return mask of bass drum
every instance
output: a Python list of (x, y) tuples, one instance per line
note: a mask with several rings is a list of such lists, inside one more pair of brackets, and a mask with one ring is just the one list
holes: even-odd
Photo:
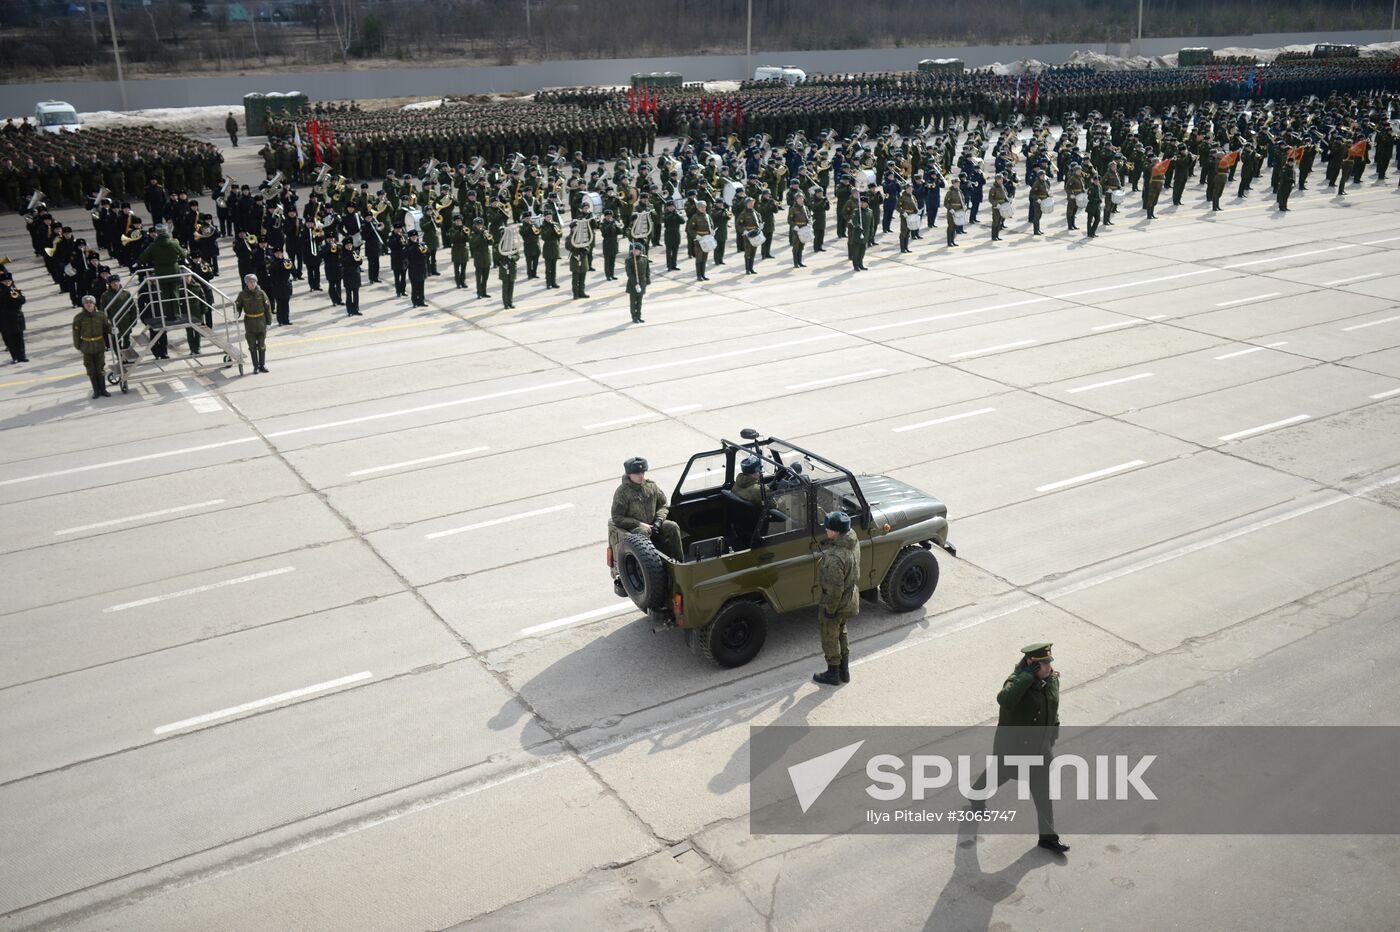
[(601, 217), (603, 209), (602, 195), (597, 192), (588, 191), (584, 193), (583, 199), (592, 205), (592, 211), (595, 216)]
[(721, 192), (721, 198), (725, 205), (731, 206), (736, 195), (741, 190), (741, 186), (735, 181), (726, 181)]
[(858, 183), (859, 186), (863, 191), (867, 185), (878, 183), (876, 177), (874, 170), (868, 169), (857, 170), (854, 178)]

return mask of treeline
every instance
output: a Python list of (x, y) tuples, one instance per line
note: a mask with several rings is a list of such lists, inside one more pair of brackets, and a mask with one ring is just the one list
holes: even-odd
[[(123, 59), (134, 74), (226, 70), (244, 67), (315, 67), (360, 60), (419, 62), (463, 59), (504, 64), (536, 59), (642, 57), (743, 52), (747, 0), (315, 0), (309, 3), (245, 0), (235, 6), (220, 0), (114, 0)], [(756, 51), (896, 47), (946, 44), (1099, 43), (1129, 40), (1136, 33), (1137, 4), (1131, 0), (1016, 0), (1001, 5), (969, 0), (754, 0), (753, 40)], [(102, 7), (44, 0), (8, 0), (0, 9), (0, 73), (7, 81), (62, 76), (105, 77), (113, 70), (106, 16)], [(1281, 0), (1147, 0), (1143, 33), (1166, 36), (1213, 35), (1385, 28), (1390, 20), (1390, 0), (1345, 0), (1329, 3)]]

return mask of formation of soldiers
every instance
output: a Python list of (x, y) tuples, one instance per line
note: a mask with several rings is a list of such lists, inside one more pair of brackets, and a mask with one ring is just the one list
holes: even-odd
[[(865, 270), (865, 252), (888, 233), (910, 252), (941, 222), (948, 246), (979, 222), (998, 240), (1023, 216), (1020, 233), (1038, 235), (1053, 202), (1063, 198), (1066, 227), (1097, 237), (1125, 210), (1153, 219), (1165, 193), (1179, 206), (1193, 181), (1216, 210), (1230, 185), (1237, 200), (1267, 180), (1280, 210), (1321, 172), (1342, 196), (1369, 164), (1383, 182), (1393, 156), (1400, 95), (1384, 89), (1295, 101), (1180, 101), (1161, 108), (1061, 114), (1058, 133), (1048, 117), (929, 116), (912, 126), (854, 127), (810, 136), (799, 128), (780, 142), (767, 134), (683, 136), (657, 159), (624, 149), (614, 162), (588, 158), (565, 137), (545, 143), (543, 155), (508, 154), (498, 162), (429, 134), (401, 157), (422, 160), (408, 172), (387, 165), (382, 183), (357, 182), (325, 165), (310, 175), (311, 191), (301, 191), (273, 164), (262, 182), (241, 185), (213, 176), (213, 210), (203, 207), (187, 172), (184, 189), (169, 193), (158, 177), (149, 178), (144, 203), (149, 225), (129, 205), (101, 192), (106, 176), (85, 178), (93, 222), (92, 238), (61, 225), (43, 205), (26, 214), (35, 253), (70, 300), (111, 293), (121, 267), (140, 272), (153, 245), (167, 238), (184, 252), (183, 264), (210, 281), (219, 274), (221, 242), (230, 238), (240, 280), (254, 274), (277, 324), (290, 325), (292, 291), (299, 280), (353, 317), (360, 314), (359, 289), (393, 282), (395, 293), (423, 306), (427, 279), (439, 274), (438, 254), (447, 249), (456, 287), (489, 301), (493, 276), (499, 281), (501, 306), (513, 307), (518, 273), (559, 289), (558, 264), (567, 260), (574, 299), (587, 298), (596, 272), (628, 293), (631, 319), (641, 322), (653, 248), (662, 247), (665, 272), (679, 271), (682, 253), (693, 262), (697, 281), (737, 251), (755, 276), (785, 238), (793, 267), (804, 267), (806, 253), (826, 251), (829, 237), (844, 239), (853, 270)], [(126, 329), (146, 312), (139, 306), (125, 310)], [(458, 146), (462, 160), (447, 162)]]
[(222, 155), (216, 146), (167, 130), (137, 126), (51, 134), (29, 131), (10, 121), (0, 128), (0, 196), (11, 211), (23, 211), (37, 190), (51, 208), (86, 205), (95, 193), (104, 188), (116, 202), (143, 197), (153, 177), (168, 190), (200, 194), (222, 175)]
[[(277, 113), (268, 120), (268, 143), (261, 151), (268, 175), (280, 169), (287, 178), (305, 177), (318, 163), (327, 164), (350, 181), (386, 177), (390, 168), (400, 175), (414, 172), (431, 158), (453, 166), (478, 156), (487, 164), (504, 162), (513, 154), (548, 158), (558, 152), (579, 153), (586, 159), (611, 158), (624, 148), (632, 152), (650, 151), (656, 139), (655, 122), (642, 114), (539, 100), (511, 102), (448, 101), (436, 109), (370, 112), (350, 110), (317, 113), (311, 110), (288, 116)], [(301, 157), (295, 145), (301, 137)]]

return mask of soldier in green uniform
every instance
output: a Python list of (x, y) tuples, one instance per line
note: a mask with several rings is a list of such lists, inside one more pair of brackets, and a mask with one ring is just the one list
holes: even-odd
[(446, 235), (446, 241), (451, 251), (455, 288), (461, 289), (466, 287), (466, 270), (470, 255), (467, 231), (464, 227), (462, 217), (458, 216), (453, 219), (453, 225)]
[(251, 354), (255, 372), (267, 373), (265, 340), (268, 326), (268, 318), (272, 311), (272, 302), (267, 293), (259, 287), (256, 275), (249, 274), (244, 277), (244, 287), (239, 293), (235, 301), (235, 308), (238, 315), (244, 318), (246, 343)]
[[(1029, 768), (1029, 790), (1036, 807), (1040, 847), (1059, 853), (1068, 851), (1070, 846), (1061, 842), (1054, 827), (1052, 802), (1049, 795), (1048, 778), (1053, 747), (1059, 735), (1059, 674), (1053, 670), (1052, 643), (1033, 643), (1022, 648), (1022, 658), (1004, 684), (997, 696), (999, 715), (993, 746), (996, 763), (996, 786), (1014, 777), (1018, 769), (1007, 764), (1006, 757), (1013, 755), (1038, 755), (1044, 762)], [(985, 772), (972, 783), (973, 790), (983, 791), (988, 781)], [(985, 800), (973, 800), (972, 807), (978, 810), (985, 807)]]
[(648, 461), (641, 457), (632, 457), (624, 462), (624, 476), (612, 499), (610, 528), (624, 535), (636, 533), (656, 540), (658, 548), (662, 553), (677, 561), (682, 560), (682, 546), (680, 530), (676, 523), (667, 519), (669, 507), (665, 494), (654, 482), (646, 479)]
[[(860, 566), (859, 541), (851, 526), (851, 519), (845, 512), (835, 511), (826, 515), (824, 521), (826, 540), (818, 559), (818, 581), (820, 589), (819, 620), (822, 649), (827, 665), (827, 671), (813, 674), (813, 681), (822, 685), (836, 685), (850, 682), (847, 625), (849, 618), (859, 613), (859, 572)], [(851, 230), (854, 239), (857, 231)]]
[(483, 218), (479, 217), (473, 220), (472, 229), (467, 238), (475, 273), (476, 293), (477, 298), (490, 298), (487, 290), (492, 262), (492, 254), (495, 238), (486, 230)]
[(557, 264), (560, 258), (560, 243), (562, 236), (561, 225), (558, 221), (547, 219), (541, 224), (541, 232), (540, 236), (545, 275), (545, 289), (558, 288), (557, 277)]
[(757, 508), (765, 508), (766, 490), (762, 481), (762, 461), (757, 455), (749, 455), (740, 462), (740, 474), (735, 479), (732, 490), (736, 495)]
[(74, 318), (72, 326), (74, 346), (82, 355), (85, 369), (92, 387), (92, 398), (111, 397), (104, 384), (104, 362), (108, 339), (112, 331), (112, 326), (107, 316), (97, 308), (96, 300), (91, 295), (83, 295), (81, 302), (81, 309)]
[(123, 291), (120, 276), (112, 275), (108, 281), (108, 289), (97, 299), (98, 307), (108, 320), (112, 331), (116, 336), (119, 348), (124, 351), (130, 347), (131, 331), (137, 319), (137, 308), (132, 296)]
[(238, 143), (238, 123), (231, 110), (229, 111), (226, 118), (225, 125), (226, 131), (229, 136), (233, 147), (237, 147)]
[(1288, 211), (1288, 201), (1293, 189), (1295, 180), (1294, 160), (1285, 155), (1279, 170), (1279, 180), (1276, 192), (1278, 211)]
[(856, 205), (850, 214), (848, 231), (848, 257), (852, 262), (854, 271), (867, 270), (864, 263), (867, 241), (875, 224), (875, 215), (863, 194), (852, 202)]
[(640, 242), (633, 242), (630, 248), (629, 255), (625, 261), (626, 289), (628, 295), (632, 322), (645, 322), (641, 316), (643, 297), (650, 282), (649, 260), (644, 253), (643, 246)]
[(754, 263), (757, 248), (750, 237), (761, 229), (761, 222), (752, 197), (745, 200), (743, 209), (737, 212), (735, 216), (736, 231), (743, 252), (745, 263), (745, 274), (755, 274)]
[(165, 224), (161, 223), (155, 226), (156, 239), (137, 257), (137, 266), (151, 266), (158, 281), (160, 300), (159, 318), (176, 318), (180, 312), (177, 307), (180, 289), (180, 263), (188, 257), (185, 249), (171, 237)]

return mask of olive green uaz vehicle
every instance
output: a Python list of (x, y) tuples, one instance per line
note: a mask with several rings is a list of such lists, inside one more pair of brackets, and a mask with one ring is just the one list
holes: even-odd
[[(738, 667), (754, 659), (763, 645), (770, 614), (811, 607), (818, 603), (817, 564), (827, 512), (846, 511), (860, 540), (862, 593), (868, 598), (878, 597), (897, 613), (918, 609), (931, 597), (939, 580), (939, 566), (932, 550), (935, 545), (955, 556), (956, 550), (948, 541), (947, 508), (940, 500), (886, 476), (860, 476), (818, 455), (777, 438), (761, 439), (755, 430), (744, 429), (742, 445), (722, 439), (720, 449), (692, 456), (671, 496), (669, 518), (680, 526), (686, 560), (674, 562), (642, 534), (625, 535), (610, 526), (607, 562), (616, 587), (645, 612), (654, 624), (682, 628), (693, 651), (725, 667)], [(762, 459), (768, 509), (753, 505), (732, 491), (739, 460), (752, 454)]]

